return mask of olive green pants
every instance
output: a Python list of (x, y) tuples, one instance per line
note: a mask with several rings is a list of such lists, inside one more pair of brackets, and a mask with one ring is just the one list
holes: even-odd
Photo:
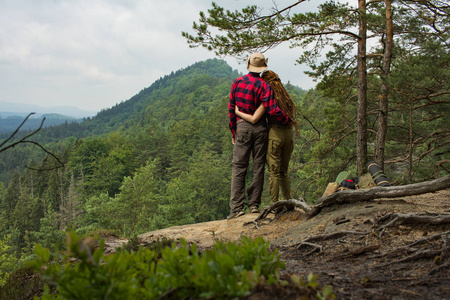
[(269, 192), (272, 202), (278, 202), (280, 186), (284, 198), (287, 200), (291, 198), (290, 181), (288, 174), (289, 163), (293, 150), (294, 143), (292, 130), (290, 127), (281, 125), (270, 125), (268, 142), (267, 159), (269, 174)]

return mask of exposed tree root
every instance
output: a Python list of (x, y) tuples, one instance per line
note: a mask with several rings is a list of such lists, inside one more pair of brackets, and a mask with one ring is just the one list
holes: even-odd
[[(338, 232), (333, 232), (335, 233), (317, 235), (306, 238), (300, 242), (299, 243), (295, 243), (287, 247), (293, 247), (297, 246), (297, 248), (301, 248), (303, 245), (307, 245), (311, 246), (313, 245), (317, 248), (319, 245), (309, 243), (312, 241), (320, 241), (339, 238), (349, 235), (365, 235), (370, 234), (366, 232), (350, 231), (340, 231)], [(320, 252), (322, 248), (320, 245)]]
[(445, 189), (450, 188), (450, 174), (441, 178), (431, 181), (401, 186), (379, 187), (375, 187), (367, 189), (355, 190), (346, 190), (340, 191), (319, 199), (317, 202), (308, 213), (309, 217), (312, 217), (318, 214), (324, 207), (328, 207), (336, 204), (351, 203), (353, 202), (368, 201), (379, 198), (392, 198), (417, 195), (427, 193), (434, 192)]
[[(405, 246), (397, 248), (397, 249), (388, 253), (379, 256), (377, 257), (381, 257), (390, 256), (397, 252), (400, 252), (402, 257), (401, 259), (384, 264), (379, 267), (384, 267), (388, 266), (392, 264), (396, 264), (414, 261), (422, 259), (427, 259), (432, 258), (436, 264), (442, 264), (443, 268), (437, 267), (430, 271), (430, 273), (439, 271), (446, 267), (449, 256), (450, 249), (449, 240), (450, 231), (446, 231), (427, 237), (419, 239)], [(441, 238), (443, 242), (439, 249), (423, 249), (427, 246), (431, 247), (433, 241), (438, 239)], [(405, 252), (411, 254), (407, 256), (404, 256)], [(413, 247), (418, 245), (422, 245), (420, 247), (416, 248)]]
[(450, 231), (445, 231), (447, 232), (442, 232), (434, 235), (425, 237), (426, 238), (421, 238), (401, 248), (402, 249), (411, 248), (422, 243), (428, 243), (434, 240), (443, 236), (450, 235)]
[(392, 213), (382, 217), (377, 220), (376, 224), (381, 224), (388, 220), (390, 220), (388, 223), (376, 229), (376, 231), (380, 232), (380, 237), (382, 236), (387, 228), (395, 225), (406, 224), (418, 224), (439, 225), (443, 225), (450, 224), (450, 215), (446, 214), (438, 215), (416, 215), (397, 213)]
[(293, 209), (295, 207), (299, 208), (303, 210), (307, 213), (313, 209), (302, 199), (297, 200), (295, 199), (291, 199), (289, 200), (281, 200), (274, 203), (269, 206), (264, 207), (263, 209), (255, 220), (251, 222), (244, 223), (244, 226), (250, 224), (254, 224), (256, 228), (260, 228), (258, 226), (258, 221), (260, 221), (266, 219), (266, 218), (270, 212), (275, 211), (273, 212), (281, 211), (284, 209), (288, 211), (289, 210)]
[(307, 255), (309, 255), (315, 252), (321, 252), (322, 250), (322, 246), (320, 246), (320, 245), (307, 242), (301, 242), (301, 243), (297, 245), (297, 249), (299, 249), (303, 247), (304, 246), (309, 246), (313, 248), (311, 251), (306, 254)]
[(427, 275), (432, 275), (439, 272), (443, 270), (450, 269), (450, 262), (448, 262), (446, 263), (441, 265), (437, 267), (432, 269)]
[[(443, 249), (439, 249), (441, 250), (427, 250), (419, 251), (413, 254), (396, 261), (394, 262), (397, 263), (401, 263), (410, 261), (419, 260), (425, 258), (434, 258), (438, 256), (442, 253)], [(388, 263), (391, 264), (392, 262)]]
[[(402, 186), (380, 187), (376, 187), (368, 189), (356, 190), (344, 190), (319, 199), (316, 205), (312, 206), (308, 205), (303, 198), (298, 199), (282, 200), (265, 207), (254, 221), (245, 223), (244, 225), (254, 224), (257, 229), (258, 227), (258, 221), (265, 220), (269, 213), (273, 211), (277, 212), (283, 209), (289, 210), (295, 207), (299, 208), (305, 211), (310, 218), (318, 214), (323, 208), (338, 204), (366, 201), (370, 201), (377, 198), (392, 198), (416, 195), (438, 191), (443, 189), (450, 188), (450, 175), (431, 181), (407, 185)], [(447, 222), (450, 220), (450, 216), (441, 215), (433, 219), (437, 220), (432, 222)], [(398, 220), (393, 220), (394, 223), (403, 218), (403, 216), (398, 216)], [(429, 216), (430, 220), (434, 218)], [(343, 224), (348, 221), (342, 221)], [(441, 217), (443, 220), (439, 220)]]
[(333, 257), (332, 259), (341, 259), (345, 258), (356, 257), (378, 249), (382, 246), (379, 245), (370, 245), (372, 246), (368, 246), (357, 249), (344, 254)]
[[(393, 264), (405, 263), (406, 262), (416, 261), (422, 259), (428, 259), (432, 258), (433, 259), (435, 263), (439, 263), (440, 261), (445, 260), (448, 258), (445, 254), (448, 253), (449, 248), (445, 245), (443, 248), (436, 250), (426, 250), (416, 251), (412, 254), (395, 261), (389, 261), (388, 263), (380, 265), (380, 267), (384, 267), (389, 266)], [(386, 256), (387, 254), (383, 255), (381, 256)], [(445, 263), (444, 265), (445, 265), (449, 263)]]

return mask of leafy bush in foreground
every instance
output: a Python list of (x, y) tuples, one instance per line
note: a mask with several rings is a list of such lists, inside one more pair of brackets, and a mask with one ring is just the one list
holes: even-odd
[(227, 243), (217, 242), (212, 249), (199, 253), (195, 245), (190, 245), (183, 239), (180, 244), (164, 248), (160, 254), (148, 249), (142, 248), (135, 252), (122, 251), (108, 256), (103, 254), (103, 241), (98, 249), (92, 253), (81, 246), (80, 240), (73, 232), (68, 247), (75, 259), (63, 255), (37, 245), (35, 250), (37, 258), (33, 261), (33, 265), (44, 272), (44, 276), (56, 287), (56, 294), (52, 294), (50, 288), (46, 286), (44, 294), (41, 299), (156, 299), (165, 294), (166, 299), (201, 298), (229, 298), (246, 296), (258, 283), (276, 283), (279, 278), (279, 270), (285, 268), (277, 251), (270, 253), (268, 244), (261, 237), (254, 240), (244, 237), (237, 243)]

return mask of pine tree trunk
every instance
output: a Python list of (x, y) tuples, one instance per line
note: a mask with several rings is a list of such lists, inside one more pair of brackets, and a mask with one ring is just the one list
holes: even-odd
[(366, 117), (367, 105), (367, 77), (366, 54), (366, 39), (367, 31), (366, 8), (365, 0), (358, 0), (358, 4), (360, 17), (359, 26), (359, 35), (357, 59), (358, 81), (358, 97), (357, 120), (357, 171), (358, 175), (362, 175), (364, 173), (367, 160), (367, 121)]
[(386, 20), (386, 39), (384, 49), (382, 72), (383, 72), (381, 77), (382, 81), (381, 88), (381, 94), (379, 97), (378, 128), (376, 136), (375, 151), (375, 161), (379, 164), (382, 169), (384, 169), (385, 153), (385, 143), (388, 124), (387, 125), (388, 105), (388, 100), (389, 88), (388, 79), (390, 72), (390, 68), (392, 56), (393, 40), (393, 28), (392, 9), (391, 5), (392, 0), (385, 0)]

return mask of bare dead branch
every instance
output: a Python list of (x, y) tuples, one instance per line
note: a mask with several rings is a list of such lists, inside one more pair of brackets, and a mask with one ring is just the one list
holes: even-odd
[(318, 135), (318, 140), (320, 140), (320, 132), (309, 119), (302, 114), (302, 116), (311, 126), (317, 133)]
[(36, 114), (33, 112), (29, 114), (28, 115), (24, 120), (16, 129), (0, 146), (0, 153), (1, 152), (5, 151), (10, 148), (12, 148), (21, 143), (28, 138), (35, 134), (42, 129), (44, 121), (45, 121), (45, 116), (43, 119), (38, 129), (27, 135), (20, 140), (9, 145), (3, 148), (1, 148), (2, 147), (15, 136), (23, 125), (24, 125), (31, 115)]
[[(64, 166), (64, 164), (56, 155), (51, 152), (47, 150), (41, 145), (38, 143), (34, 141), (29, 141), (25, 140), (27, 141), (23, 141), (23, 143), (29, 143), (33, 144), (37, 146), (46, 153), (55, 159), (60, 165), (55, 167), (56, 168), (44, 169), (47, 170), (51, 170), (56, 169), (60, 167)], [(28, 169), (35, 170), (44, 170), (40, 168), (35, 168), (27, 167)]]
[(450, 163), (450, 159), (445, 159), (447, 160), (442, 160), (435, 165), (435, 169), (432, 173), (431, 175), (433, 176), (434, 174), (440, 170), (440, 168), (444, 169), (446, 172), (450, 173), (450, 170), (444, 166), (444, 164), (448, 164)]
[(29, 140), (28, 139), (32, 136), (39, 132), (43, 127), (46, 118), (44, 117), (41, 122), (39, 127), (35, 130), (23, 137), (19, 140), (12, 143), (10, 145), (4, 146), (7, 142), (11, 141), (12, 139), (19, 131), (29, 118), (32, 115), (36, 113), (33, 112), (28, 115), (16, 129), (6, 140), (1, 143), (0, 148), (0, 153), (7, 150), (15, 147), (20, 144), (24, 144), (29, 143), (37, 146), (46, 153), (52, 157), (58, 162), (59, 166), (53, 168), (45, 169), (37, 168), (39, 169), (28, 167), (26, 168), (33, 170), (51, 170), (59, 168), (65, 164), (53, 153), (44, 148), (42, 145), (37, 142)]

